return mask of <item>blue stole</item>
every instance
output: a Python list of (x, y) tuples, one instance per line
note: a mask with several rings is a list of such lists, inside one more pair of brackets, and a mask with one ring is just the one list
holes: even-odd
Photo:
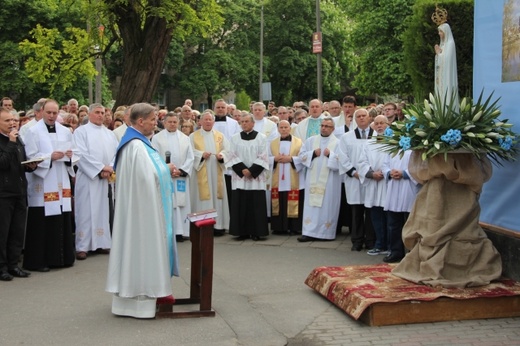
[(164, 214), (166, 228), (167, 242), (169, 252), (170, 274), (172, 277), (174, 273), (173, 232), (173, 205), (172, 201), (173, 185), (169, 172), (169, 168), (160, 156), (156, 149), (154, 149), (148, 138), (147, 138), (138, 131), (131, 127), (128, 127), (117, 149), (114, 165), (114, 169), (115, 171), (121, 149), (132, 140), (141, 140), (144, 144), (151, 161), (153, 164), (158, 174), (160, 185), (161, 197)]

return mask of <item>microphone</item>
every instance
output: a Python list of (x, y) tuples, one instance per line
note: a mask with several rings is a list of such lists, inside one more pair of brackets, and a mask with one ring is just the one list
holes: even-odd
[(172, 163), (171, 162), (171, 153), (170, 151), (166, 151), (165, 154), (165, 158), (166, 164)]

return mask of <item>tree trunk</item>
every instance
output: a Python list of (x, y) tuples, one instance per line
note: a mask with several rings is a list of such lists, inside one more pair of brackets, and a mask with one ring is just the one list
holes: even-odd
[(137, 102), (151, 102), (159, 81), (170, 42), (171, 42), (173, 30), (169, 27), (165, 19), (157, 17), (147, 17), (144, 26), (140, 19), (140, 15), (133, 10), (131, 6), (124, 6), (113, 10), (118, 14), (117, 21), (123, 43), (123, 68), (119, 92), (116, 98), (115, 108), (120, 105), (130, 105)]

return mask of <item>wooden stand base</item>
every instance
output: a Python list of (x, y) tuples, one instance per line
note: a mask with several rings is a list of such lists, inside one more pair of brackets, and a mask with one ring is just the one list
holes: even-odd
[(510, 296), (508, 297), (478, 298), (461, 300), (449, 298), (439, 298), (432, 301), (408, 301), (393, 303), (379, 303), (373, 304), (362, 313), (359, 320), (370, 326), (378, 326), (402, 324), (462, 320), (498, 318), (520, 317), (520, 296)]
[[(157, 307), (156, 318), (180, 318), (203, 317), (215, 317), (215, 311), (211, 309), (212, 289), (213, 267), (213, 229), (214, 219), (191, 222), (190, 231), (190, 240), (192, 244), (191, 267), (190, 296), (189, 298), (176, 299), (175, 304), (162, 304)], [(174, 311), (177, 306), (186, 304), (199, 305), (199, 309), (187, 311), (186, 310)]]

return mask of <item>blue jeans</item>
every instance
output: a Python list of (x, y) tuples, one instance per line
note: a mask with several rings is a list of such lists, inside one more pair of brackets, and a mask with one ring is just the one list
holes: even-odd
[(389, 240), (391, 255), (394, 256), (404, 257), (405, 252), (404, 245), (402, 238), (402, 231), (403, 227), (407, 220), (409, 213), (407, 212), (395, 212), (387, 211), (387, 224), (388, 230)]

